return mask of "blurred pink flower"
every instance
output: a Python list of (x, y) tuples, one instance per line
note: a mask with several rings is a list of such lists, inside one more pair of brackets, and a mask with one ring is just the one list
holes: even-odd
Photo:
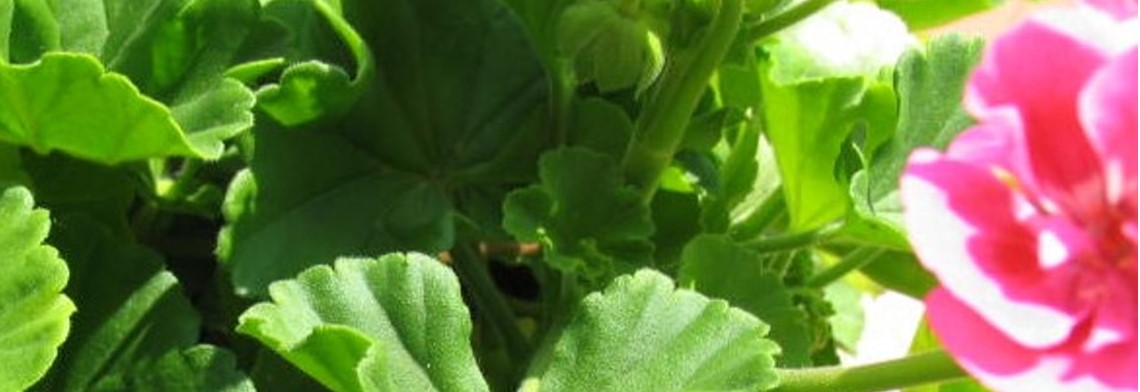
[(1122, 19), (1133, 18), (1137, 17), (1137, 0), (1082, 0), (1082, 2), (1089, 5), (1100, 9), (1112, 15), (1117, 18)]
[(1042, 19), (1025, 22), (991, 44), (968, 87), (966, 105), (979, 123), (956, 138), (945, 153), (923, 148), (912, 153), (900, 185), (907, 225), (916, 254), (941, 283), (926, 299), (931, 327), (964, 368), (989, 387), (1001, 391), (1135, 391), (1137, 387), (1137, 57), (1135, 29), (1113, 37), (1098, 36), (1120, 21), (1098, 13), (1100, 22), (1076, 25)]

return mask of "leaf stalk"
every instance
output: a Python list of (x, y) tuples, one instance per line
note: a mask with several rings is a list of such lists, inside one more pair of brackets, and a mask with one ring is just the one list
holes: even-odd
[(771, 392), (875, 392), (949, 381), (966, 377), (966, 373), (958, 366), (950, 355), (945, 350), (935, 350), (888, 361), (853, 367), (831, 367), (796, 369), (778, 369), (777, 373), (781, 379), (780, 385)]

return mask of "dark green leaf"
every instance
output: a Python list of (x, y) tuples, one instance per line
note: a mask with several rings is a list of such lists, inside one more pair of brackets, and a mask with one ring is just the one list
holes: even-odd
[(547, 153), (542, 158), (540, 164), (540, 184), (511, 193), (504, 204), (504, 227), (521, 241), (541, 241), (544, 251), (543, 256), (547, 263), (563, 271), (584, 273), (588, 278), (608, 278), (652, 263), (653, 244), (648, 240), (655, 230), (649, 211), (633, 188), (625, 186), (619, 166), (607, 156), (580, 148), (566, 148)]
[(129, 386), (130, 391), (179, 392), (255, 392), (253, 383), (243, 374), (237, 370), (234, 356), (227, 351), (213, 346), (199, 345), (180, 351), (170, 351), (147, 369), (135, 372), (133, 381)]
[(242, 314), (238, 331), (255, 338), (334, 391), (487, 391), (487, 386), (476, 365), (469, 340), (472, 329), (470, 317), (460, 295), (459, 281), (449, 269), (431, 258), (417, 254), (394, 254), (375, 259), (339, 259), (334, 268), (317, 266), (303, 272), (295, 279), (274, 283), (270, 288), (271, 303), (260, 303)]
[(693, 291), (675, 288), (669, 278), (648, 269), (633, 274), (619, 277), (605, 291), (591, 294), (584, 299), (580, 310), (563, 331), (546, 358), (539, 358), (519, 391), (619, 391), (623, 392), (714, 391), (756, 391), (773, 387), (777, 381), (772, 356), (779, 351), (779, 346), (764, 338), (769, 327), (755, 317), (720, 300), (711, 300)]
[(12, 187), (0, 191), (0, 247), (0, 331), (5, 331), (0, 337), (0, 365), (4, 370), (0, 374), (0, 390), (22, 391), (42, 377), (56, 358), (58, 349), (68, 335), (70, 326), (69, 317), (77, 308), (61, 291), (68, 282), (69, 269), (55, 249), (42, 243), (48, 235), (50, 224), (47, 210), (34, 209), (32, 195), (24, 188)]
[(40, 387), (45, 390), (128, 390), (140, 372), (146, 372), (166, 355), (191, 347), (197, 340), (199, 333), (199, 317), (183, 294), (175, 277), (162, 269), (162, 258), (151, 250), (115, 237), (105, 227), (85, 216), (74, 215), (60, 218), (61, 223), (50, 239), (67, 259), (75, 277), (66, 290), (81, 310), (75, 318), (71, 337), (61, 349), (62, 355)]
[(289, 132), (267, 117), (256, 130), (250, 169), (233, 181), (224, 210), (229, 225), (220, 236), (219, 254), (233, 272), (236, 287), (247, 294), (263, 295), (269, 282), (289, 277), (312, 265), (331, 262), (339, 255), (375, 255), (398, 250), (439, 251), (450, 247), (454, 238), (455, 206), (501, 204), (471, 195), (502, 195), (502, 189), (530, 179), (543, 135), (528, 125), (546, 93), (543, 73), (516, 19), (503, 5), (493, 0), (478, 0), (465, 2), (384, 0), (342, 2), (345, 20), (368, 19), (357, 25), (382, 67), (364, 86), (361, 98), (341, 122), (316, 123), (310, 132)]

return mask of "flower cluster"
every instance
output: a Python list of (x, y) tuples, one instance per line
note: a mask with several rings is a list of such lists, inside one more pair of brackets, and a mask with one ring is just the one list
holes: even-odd
[(1136, 1), (1089, 1), (1097, 7), (1039, 17), (1021, 24), (993, 42), (970, 81), (965, 104), (978, 123), (962, 134), (943, 152), (923, 148), (912, 153), (900, 187), (913, 248), (925, 266), (937, 276), (941, 285), (927, 297), (928, 318), (935, 333), (965, 369), (989, 387), (1002, 391), (1107, 391), (1137, 389), (1137, 64)]

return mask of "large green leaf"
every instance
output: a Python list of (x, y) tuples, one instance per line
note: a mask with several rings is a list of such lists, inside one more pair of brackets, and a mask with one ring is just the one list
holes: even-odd
[(513, 192), (504, 203), (504, 227), (521, 241), (538, 241), (542, 243), (544, 260), (554, 267), (567, 272), (579, 272), (590, 278), (605, 281), (618, 274), (631, 272), (652, 262), (653, 244), (649, 239), (654, 230), (649, 211), (633, 188), (625, 186), (619, 165), (608, 156), (581, 148), (566, 148), (544, 154), (540, 163), (540, 184)]
[(176, 155), (212, 159), (221, 156), (223, 141), (252, 126), (253, 94), (236, 81), (224, 78), (223, 72), (239, 46), (257, 10), (255, 0), (147, 0), (136, 2), (116, 0), (28, 0), (15, 2), (10, 27), (13, 34), (1, 37), (9, 46), (8, 56), (0, 62), (0, 90), (5, 92), (0, 110), (0, 140), (29, 147), (42, 153), (54, 150), (102, 163), (112, 164), (124, 161)]
[(929, 43), (924, 50), (918, 49), (907, 52), (902, 59), (897, 70), (896, 87), (899, 94), (899, 117), (897, 130), (891, 139), (874, 153), (867, 168), (854, 176), (849, 192), (854, 202), (853, 213), (857, 216), (846, 229), (847, 234), (862, 241), (900, 249), (908, 247), (901, 218), (902, 210), (897, 193), (899, 178), (911, 150), (922, 146), (945, 147), (952, 138), (973, 123), (961, 107), (962, 98), (970, 71), (979, 60), (982, 44), (981, 40), (969, 40), (956, 36), (944, 36)]
[(341, 121), (316, 122), (303, 132), (290, 131), (266, 117), (255, 132), (250, 170), (233, 181), (226, 204), (227, 227), (220, 236), (220, 255), (232, 272), (239, 291), (262, 296), (270, 282), (292, 276), (311, 265), (330, 262), (340, 255), (374, 255), (401, 250), (436, 252), (450, 247), (454, 238), (454, 222), (457, 212), (498, 210), (502, 191), (532, 178), (543, 135), (527, 125), (546, 92), (541, 68), (514, 16), (497, 1), (339, 1), (346, 20), (368, 19), (356, 25), (378, 59), (376, 76), (366, 81), (359, 100)]
[(642, 270), (633, 275), (620, 276), (605, 291), (587, 295), (574, 319), (567, 325), (551, 350), (536, 360), (520, 391), (620, 391), (624, 392), (711, 391), (755, 391), (770, 388), (776, 384), (773, 355), (779, 351), (779, 347), (764, 337), (769, 327), (755, 317), (720, 300), (711, 300), (691, 290), (676, 289), (667, 276), (648, 270)]
[(334, 268), (317, 266), (303, 272), (295, 279), (274, 283), (270, 288), (271, 303), (258, 304), (241, 315), (238, 331), (255, 338), (334, 391), (484, 391), (488, 389), (476, 365), (469, 339), (472, 329), (470, 317), (461, 297), (458, 280), (448, 268), (427, 256), (416, 254), (392, 254), (376, 259), (339, 259)]
[(68, 268), (55, 249), (42, 243), (48, 235), (50, 224), (47, 210), (34, 209), (32, 195), (24, 188), (12, 187), (2, 190), (0, 196), (0, 247), (0, 332), (0, 365), (4, 370), (0, 374), (0, 390), (11, 391), (23, 390), (43, 376), (56, 357), (58, 348), (68, 335), (70, 324), (69, 317), (77, 308), (61, 291), (68, 282)]
[(152, 250), (116, 237), (104, 226), (84, 215), (59, 217), (61, 223), (49, 240), (66, 258), (75, 276), (66, 291), (75, 301), (81, 310), (75, 318), (71, 337), (61, 349), (62, 354), (47, 377), (37, 386), (37, 390), (135, 390), (154, 380), (139, 379), (140, 375), (155, 372), (164, 357), (193, 346), (199, 337), (199, 316), (182, 292), (175, 277), (162, 269), (162, 258)]
[(948, 23), (967, 16), (984, 11), (1002, 4), (1003, 0), (875, 0), (878, 5), (899, 15), (911, 29), (916, 30), (924, 29)]
[(768, 337), (780, 346), (781, 352), (777, 359), (783, 367), (804, 367), (813, 365), (811, 359), (813, 342), (807, 314), (793, 302), (791, 293), (782, 280), (782, 271), (777, 270), (760, 255), (739, 246), (726, 237), (706, 235), (698, 237), (688, 243), (682, 255), (682, 265), (677, 278), (681, 285), (712, 297), (725, 299), (734, 306), (750, 312), (772, 327)]

